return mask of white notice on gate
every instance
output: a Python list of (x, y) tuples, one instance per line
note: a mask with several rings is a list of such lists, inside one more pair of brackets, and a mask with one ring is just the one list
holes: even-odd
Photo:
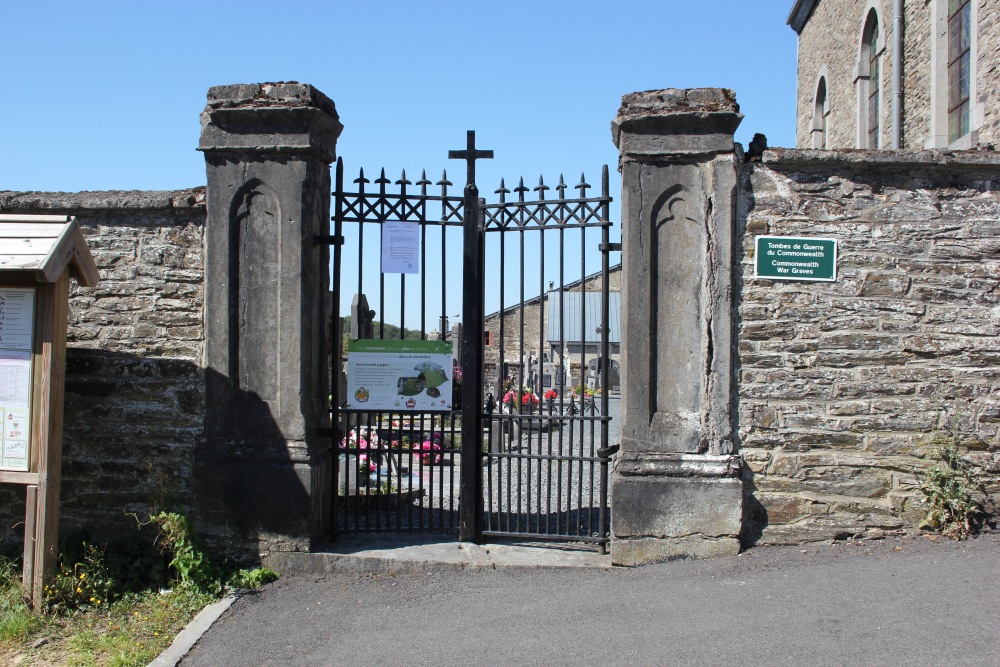
[(28, 471), (30, 464), (30, 421), (33, 336), (35, 289), (4, 288), (0, 290), (0, 414), (3, 424), (0, 434), (0, 470)]
[(420, 225), (416, 222), (387, 221), (382, 224), (381, 269), (383, 273), (419, 273), (419, 250), (420, 246), (419, 233)]

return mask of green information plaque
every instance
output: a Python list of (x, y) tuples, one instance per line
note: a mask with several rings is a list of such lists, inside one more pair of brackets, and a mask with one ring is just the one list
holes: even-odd
[(755, 277), (780, 280), (821, 281), (832, 282), (836, 281), (837, 258), (837, 240), (826, 238), (808, 238), (769, 236), (758, 236), (755, 240)]
[(347, 383), (347, 408), (392, 412), (415, 411), (450, 411), (452, 406), (454, 370), (451, 342), (444, 341), (363, 339), (348, 342)]

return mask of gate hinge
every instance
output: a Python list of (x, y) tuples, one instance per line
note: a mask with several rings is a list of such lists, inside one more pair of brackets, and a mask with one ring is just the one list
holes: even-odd
[(620, 449), (620, 444), (615, 444), (608, 447), (599, 449), (597, 451), (598, 456), (601, 458), (609, 458), (614, 455), (617, 454)]
[(599, 251), (604, 252), (621, 252), (622, 248), (622, 244), (620, 243), (609, 243), (607, 244), (603, 243), (599, 244)]
[(344, 241), (344, 237), (335, 235), (314, 235), (314, 243), (316, 244), (343, 245)]

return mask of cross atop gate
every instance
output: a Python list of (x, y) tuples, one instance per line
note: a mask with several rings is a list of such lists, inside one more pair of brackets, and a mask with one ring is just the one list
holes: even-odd
[(467, 161), (467, 185), (475, 183), (475, 160), (480, 159), (493, 159), (493, 150), (480, 150), (475, 147), (475, 131), (470, 129), (467, 133), (467, 146), (465, 150), (449, 150), (448, 155), (449, 159), (463, 159)]

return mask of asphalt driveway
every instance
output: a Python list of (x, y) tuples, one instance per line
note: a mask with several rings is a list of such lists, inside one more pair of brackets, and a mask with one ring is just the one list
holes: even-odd
[(736, 557), (702, 561), (680, 561), (631, 569), (501, 569), (386, 575), (331, 574), (322, 576), (292, 575), (238, 600), (213, 626), (181, 662), (182, 667), (285, 665), (713, 665), (1000, 665), (1000, 536), (991, 534), (963, 543), (917, 536), (862, 542), (845, 542), (754, 549)]

